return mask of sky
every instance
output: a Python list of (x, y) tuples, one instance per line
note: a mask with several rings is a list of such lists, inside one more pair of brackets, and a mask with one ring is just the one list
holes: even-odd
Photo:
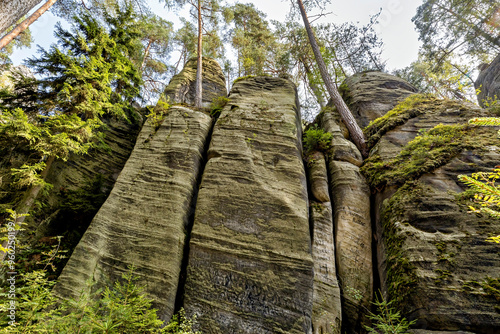
[[(332, 22), (336, 23), (351, 22), (358, 22), (362, 25), (367, 24), (370, 16), (382, 9), (378, 24), (375, 29), (384, 43), (382, 58), (387, 61), (388, 71), (410, 65), (412, 61), (416, 60), (419, 46), (418, 36), (411, 20), (422, 0), (332, 0), (324, 12), (332, 12), (316, 22)], [(22, 64), (23, 60), (36, 54), (36, 44), (46, 49), (55, 41), (53, 34), (54, 24), (61, 19), (49, 13), (44, 14), (30, 27), (34, 41), (33, 48), (15, 51), (12, 58), (15, 65)], [(290, 0), (244, 0), (238, 2), (253, 2), (258, 9), (267, 14), (268, 19), (284, 21), (290, 6)], [(177, 16), (186, 14), (186, 12), (170, 13), (156, 0), (148, 0), (153, 12), (175, 23), (179, 21)]]

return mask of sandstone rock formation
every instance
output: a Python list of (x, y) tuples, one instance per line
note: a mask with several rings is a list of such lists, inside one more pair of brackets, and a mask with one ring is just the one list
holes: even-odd
[[(468, 330), (479, 333), (496, 333), (500, 328), (500, 316), (498, 312), (498, 296), (487, 287), (498, 285), (498, 268), (500, 264), (497, 246), (484, 241), (489, 234), (500, 231), (500, 223), (488, 217), (479, 217), (467, 213), (466, 202), (471, 195), (460, 195), (465, 186), (457, 181), (457, 175), (490, 170), (497, 164), (500, 158), (500, 142), (496, 136), (496, 130), (487, 128), (471, 128), (466, 125), (467, 119), (484, 115), (484, 111), (469, 104), (423, 96), (413, 96), (365, 129), (365, 133), (375, 136), (374, 146), (362, 169), (373, 189), (378, 191), (374, 194), (378, 268), (382, 290), (386, 298), (395, 300), (405, 316), (417, 320), (416, 328), (439, 331)], [(350, 94), (356, 94), (354, 89), (349, 88)]]
[(342, 326), (342, 316), (341, 293), (337, 277), (335, 251), (335, 242), (334, 238), (332, 208), (328, 188), (328, 175), (325, 158), (323, 153), (317, 151), (310, 154), (308, 161), (308, 178), (310, 186), (311, 195), (310, 200), (310, 227), (312, 230), (312, 251), (314, 267), (313, 304), (312, 325), (314, 334), (340, 334)]
[(342, 305), (343, 324), (345, 331), (352, 333), (361, 332), (366, 321), (366, 313), (370, 308), (373, 291), (372, 252), (372, 229), (370, 215), (370, 190), (364, 178), (359, 171), (362, 161), (361, 154), (352, 142), (346, 139), (340, 125), (340, 122), (334, 110), (327, 108), (318, 116), (318, 122), (323, 129), (333, 135), (330, 149), (327, 154), (331, 199), (333, 211), (337, 272), (343, 298)]
[(482, 69), (477, 79), (474, 84), (475, 88), (481, 90), (477, 97), (479, 104), (483, 107), (489, 107), (496, 100), (500, 100), (500, 54), (488, 65)]
[(237, 82), (232, 88), (227, 106), (223, 109), (214, 129), (202, 182), (200, 188), (191, 238), (184, 302), (184, 306), (188, 314), (197, 314), (202, 331), (209, 333), (310, 333), (313, 286), (313, 267), (309, 229), (306, 177), (301, 156), (301, 129), (296, 90), (291, 81), (275, 78), (257, 77)]
[[(332, 106), (325, 107), (315, 121), (318, 127), (332, 134), (331, 147), (324, 152), (307, 152), (304, 163), (302, 153), (302, 130), (295, 86), (288, 80), (266, 77), (247, 78), (234, 84), (227, 103), (216, 122), (205, 112), (177, 104), (164, 110), (160, 102), (155, 110), (157, 117), (149, 119), (143, 127), (131, 155), (119, 176), (110, 195), (97, 214), (61, 275), (56, 291), (61, 296), (73, 296), (86, 287), (85, 280), (93, 277), (100, 285), (109, 284), (133, 263), (137, 275), (144, 277), (146, 292), (153, 298), (162, 318), (166, 320), (182, 306), (189, 315), (197, 315), (198, 328), (204, 333), (313, 333), (317, 334), (364, 333), (375, 290), (380, 289), (385, 298), (393, 301), (404, 317), (417, 321), (410, 332), (414, 334), (491, 334), (500, 332), (498, 245), (484, 241), (487, 237), (500, 231), (499, 220), (467, 213), (467, 204), (471, 196), (457, 180), (457, 175), (490, 170), (500, 161), (500, 142), (493, 128), (476, 128), (466, 125), (469, 118), (486, 115), (485, 111), (474, 105), (417, 94), (412, 86), (393, 76), (376, 72), (365, 72), (348, 79), (341, 89), (364, 131), (371, 149), (369, 158), (364, 161)], [(191, 77), (196, 69), (189, 62), (166, 90), (171, 102), (191, 103)], [(224, 79), (215, 62), (204, 60), (207, 64), (206, 103), (225, 94)], [(82, 181), (57, 163), (52, 182), (76, 184)], [(79, 174), (91, 175), (97, 167), (73, 166)], [(110, 177), (120, 165), (113, 163), (102, 172)], [(111, 139), (124, 136), (123, 128)]]
[[(164, 92), (165, 98), (170, 104), (181, 103), (189, 105), (194, 105), (195, 95), (195, 85), (197, 66), (197, 58), (191, 58), (185, 65), (182, 71), (171, 79)], [(213, 99), (221, 96), (225, 97), (227, 94), (225, 79), (219, 64), (215, 60), (204, 57), (203, 60), (202, 101), (204, 107), (209, 107), (213, 100)]]
[(370, 121), (382, 116), (399, 102), (410, 94), (418, 91), (414, 87), (407, 82), (397, 77), (381, 72), (369, 71), (356, 74), (347, 78), (343, 84), (339, 87), (339, 90), (361, 128), (366, 127)]
[[(95, 217), (67, 264), (55, 289), (56, 293), (65, 298), (78, 296), (81, 290), (87, 289), (86, 282), (90, 277), (100, 286), (120, 278), (122, 272), (127, 271), (129, 266), (134, 266), (136, 273), (148, 278), (145, 292), (154, 297), (161, 319), (169, 320), (174, 311), (186, 243), (191, 226), (199, 180), (204, 164), (203, 157), (212, 127), (212, 118), (207, 113), (180, 106), (172, 106), (166, 111), (160, 103), (155, 109), (156, 117), (149, 118), (142, 128), (133, 151), (121, 173), (110, 195)], [(225, 87), (216, 92), (220, 95), (225, 94)]]

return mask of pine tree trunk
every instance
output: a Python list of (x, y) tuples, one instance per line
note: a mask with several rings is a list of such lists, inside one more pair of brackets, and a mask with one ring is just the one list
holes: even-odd
[(146, 63), (147, 58), (149, 54), (149, 51), (153, 41), (151, 40), (149, 40), (148, 44), (144, 52), (144, 54), (140, 69), (141, 75), (142, 73)]
[[(42, 188), (42, 185), (32, 186), (16, 210), (17, 214), (22, 215), (28, 214), (33, 206), (38, 195)], [(55, 158), (54, 156), (50, 156), (46, 161), (46, 165), (43, 171), (41, 172), (40, 176), (44, 181), (48, 173)], [(16, 229), (20, 228), (26, 217), (27, 216), (22, 216), (15, 220)], [(0, 251), (0, 263), (4, 260), (7, 253)], [(3, 241), (2, 246), (6, 249), (8, 245), (8, 241)], [(16, 230), (13, 236), (17, 235), (18, 230)]]
[(28, 18), (18, 25), (10, 32), (0, 39), (0, 50), (4, 48), (8, 44), (22, 32), (25, 30), (34, 22), (54, 4), (58, 0), (49, 0)]
[(350, 133), (351, 138), (364, 157), (368, 157), (368, 152), (364, 135), (349, 109), (341, 97), (338, 91), (334, 85), (329, 75), (321, 54), (313, 32), (307, 17), (304, 6), (301, 0), (297, 0), (304, 23), (313, 52), (323, 80), (331, 98), (336, 108)]
[(0, 0), (0, 34), (3, 34), (7, 29), (13, 25), (24, 16), (33, 8), (43, 0), (17, 0), (13, 1), (9, 0)]
[(198, 0), (198, 45), (197, 52), (198, 50), (197, 61), (197, 69), (195, 87), (196, 85), (195, 94), (195, 108), (202, 108), (202, 33), (203, 35), (202, 27), (202, 23), (201, 10), (202, 0)]

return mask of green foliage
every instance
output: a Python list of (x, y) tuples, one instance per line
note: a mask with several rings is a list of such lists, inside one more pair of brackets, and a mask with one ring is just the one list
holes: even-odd
[(230, 29), (231, 40), (233, 48), (237, 50), (238, 76), (242, 75), (262, 75), (270, 70), (269, 65), (270, 54), (276, 46), (276, 38), (265, 19), (265, 14), (260, 11), (252, 4), (246, 4), (238, 3), (224, 9), (224, 16), (227, 23), (234, 23), (234, 27)]
[[(142, 289), (136, 285), (138, 278), (133, 275), (133, 269), (131, 269), (122, 275), (122, 280), (115, 282), (112, 288), (107, 287), (103, 290), (98, 290), (90, 295), (83, 294), (76, 300), (71, 300), (61, 303), (51, 294), (51, 290), (55, 283), (47, 280), (45, 271), (36, 271), (22, 275), (23, 285), (16, 293), (16, 326), (8, 326), (0, 329), (0, 333), (107, 333), (111, 334), (134, 333), (200, 334), (193, 331), (194, 319), (187, 319), (182, 309), (164, 329), (163, 322), (156, 316), (156, 310), (151, 308), (151, 300), (145, 296)], [(10, 320), (6, 317), (10, 300), (5, 291), (1, 296), (1, 317), (5, 324)]]
[(161, 99), (160, 99), (155, 107), (148, 107), (149, 112), (146, 116), (153, 127), (155, 132), (159, 129), (170, 107), (169, 102), (165, 102)]
[(431, 105), (436, 101), (435, 97), (425, 94), (414, 94), (409, 96), (404, 100), (399, 103), (391, 110), (383, 116), (376, 119), (369, 124), (363, 131), (368, 140), (367, 141), (368, 147), (373, 147), (378, 140), (387, 132), (399, 125), (404, 124), (409, 119), (417, 116), (425, 112), (430, 104)]
[(172, 334), (202, 334), (198, 331), (194, 331), (193, 327), (196, 322), (196, 315), (191, 318), (186, 317), (184, 309), (181, 309), (178, 314), (175, 314), (172, 318), (170, 322), (166, 325), (165, 330), (164, 328), (165, 333)]
[(426, 191), (420, 183), (413, 181), (409, 181), (397, 190), (395, 194), (384, 204), (381, 214), (381, 220), (383, 223), (384, 236), (383, 240), (387, 254), (386, 258), (387, 264), (387, 284), (389, 297), (399, 309), (403, 309), (409, 295), (415, 291), (416, 283), (417, 279), (415, 266), (410, 261), (403, 247), (407, 236), (402, 231), (401, 224), (405, 224), (405, 213), (414, 200), (422, 196)]
[(213, 116), (219, 115), (222, 110), (226, 105), (229, 101), (230, 100), (226, 97), (224, 96), (220, 96), (213, 99), (210, 107), (211, 111), (210, 113), (212, 117)]
[(255, 77), (255, 75), (245, 75), (247, 76), (243, 76), (239, 77), (233, 81), (233, 85), (238, 82), (244, 80)]
[[(459, 175), (457, 179), (469, 186), (469, 189), (474, 192), (474, 202), (469, 206), (470, 212), (483, 213), (500, 220), (500, 184), (497, 183), (500, 177), (500, 169), (496, 168), (493, 172), (482, 172), (474, 173), (470, 176), (464, 175)], [(487, 241), (491, 242), (500, 243), (500, 235), (488, 238)]]
[(474, 137), (470, 135), (471, 129), (468, 125), (443, 125), (441, 124), (427, 131), (423, 131), (403, 148), (396, 157), (388, 161), (382, 161), (378, 155), (374, 155), (366, 160), (364, 165), (361, 169), (362, 172), (373, 187), (378, 188), (388, 184), (402, 184), (408, 180), (416, 179), (421, 175), (434, 169), (444, 164), (466, 147), (475, 147)]
[(323, 129), (317, 127), (317, 125), (315, 124), (305, 131), (303, 137), (303, 144), (306, 155), (314, 150), (325, 152), (330, 148), (331, 140), (333, 139), (333, 135), (328, 132), (325, 133)]
[(373, 303), (377, 308), (377, 314), (370, 312), (368, 318), (374, 323), (374, 327), (365, 326), (365, 329), (370, 333), (377, 334), (381, 333), (386, 334), (402, 334), (407, 333), (410, 326), (417, 322), (414, 320), (409, 322), (406, 318), (402, 317), (399, 311), (392, 305), (394, 301), (386, 301), (380, 294)]
[(134, 14), (130, 7), (126, 7), (116, 17), (106, 16), (105, 21), (109, 28), (104, 26), (87, 12), (73, 18), (71, 31), (64, 30), (60, 24), (56, 25), (55, 35), (57, 39), (57, 45), (53, 45), (49, 50), (40, 49), (40, 56), (26, 61), (44, 79), (20, 81), (16, 86), (16, 94), (8, 98), (3, 97), (3, 107), (11, 109), (20, 107), (30, 114), (58, 115), (63, 113), (74, 114), (85, 120), (101, 117), (105, 114), (126, 117), (127, 110), (131, 110), (131, 102), (138, 96), (141, 79), (136, 68), (129, 58), (136, 48), (134, 41), (139, 36), (137, 26), (134, 22)]

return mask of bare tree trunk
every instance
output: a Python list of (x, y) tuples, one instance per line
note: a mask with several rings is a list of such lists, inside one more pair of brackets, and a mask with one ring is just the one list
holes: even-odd
[(140, 71), (142, 75), (142, 73), (146, 63), (147, 58), (149, 54), (149, 51), (153, 41), (151, 40), (149, 40), (148, 44), (144, 52), (144, 56), (141, 64)]
[[(38, 195), (42, 188), (41, 184), (31, 187), (31, 188), (26, 195), (16, 210), (19, 215), (22, 215), (14, 222), (16, 227), (16, 228), (20, 228), (25, 219), (26, 216), (23, 215), (27, 214), (33, 206)], [(40, 175), (44, 181), (51, 166), (55, 159), (55, 156), (51, 156), (46, 160), (46, 165), (44, 169)], [(0, 263), (4, 260), (7, 254), (1, 251), (0, 252)], [(8, 241), (4, 241), (1, 245), (5, 248), (9, 247), (8, 246)], [(18, 230), (15, 230), (14, 237), (17, 235)]]
[(198, 44), (197, 67), (196, 80), (195, 84), (196, 88), (195, 93), (195, 108), (202, 108), (202, 32), (203, 34), (202, 27), (202, 21), (201, 10), (202, 0), (198, 0)]
[(49, 0), (28, 18), (21, 23), (15, 28), (10, 32), (3, 37), (0, 41), (0, 50), (2, 49), (22, 32), (25, 30), (34, 22), (54, 4), (58, 0)]
[(364, 135), (349, 109), (341, 97), (338, 91), (335, 87), (328, 73), (313, 32), (306, 14), (304, 6), (301, 0), (297, 0), (311, 46), (313, 50), (322, 78), (336, 108), (350, 133), (351, 138), (364, 157), (368, 157), (368, 151)]
[(33, 8), (43, 0), (14, 0), (16, 1), (8, 0), (0, 0), (0, 34), (3, 34), (7, 29), (13, 25), (24, 16)]

